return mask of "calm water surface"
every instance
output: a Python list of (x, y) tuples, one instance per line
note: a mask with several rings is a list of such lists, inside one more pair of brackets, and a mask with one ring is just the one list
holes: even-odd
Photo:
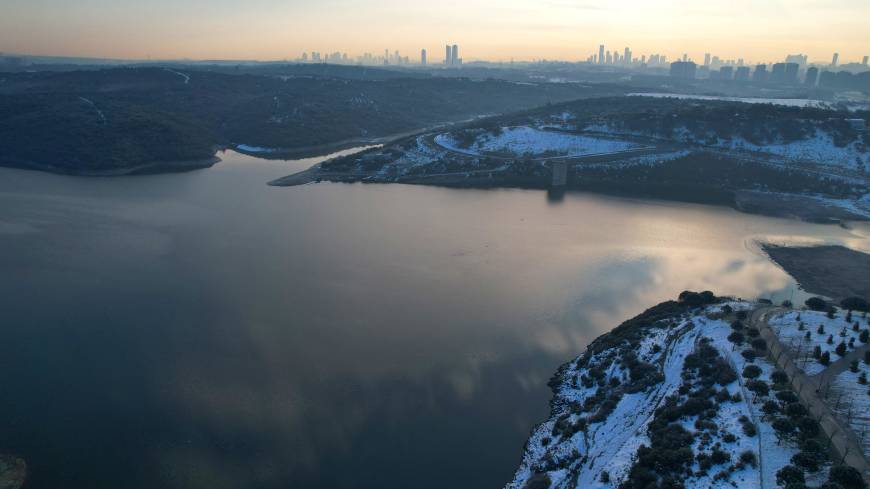
[(710, 289), (723, 294), (788, 298), (795, 292), (791, 279), (753, 250), (756, 238), (785, 242), (839, 242), (866, 249), (866, 232), (739, 214), (729, 209), (573, 194), (553, 203), (540, 191), (506, 190), (476, 191), (395, 185), (321, 184), (292, 188), (268, 188), (264, 182), (306, 167), (316, 161), (267, 162), (227, 152), (224, 162), (211, 169), (186, 174), (112, 178), (76, 178), (0, 168), (0, 450), (26, 457), (31, 469), (30, 488), (444, 488), (498, 488), (511, 477), (530, 427), (547, 417), (550, 375), (592, 339), (645, 308), (687, 289)]

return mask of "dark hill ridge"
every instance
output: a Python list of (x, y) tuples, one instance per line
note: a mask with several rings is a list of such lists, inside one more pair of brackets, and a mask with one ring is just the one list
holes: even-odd
[(493, 80), (474, 81), (460, 78), (396, 78), (368, 80), (313, 76), (297, 77), (230, 74), (170, 68), (117, 68), (102, 70), (0, 74), (0, 165), (74, 173), (116, 173), (146, 164), (211, 159), (218, 147), (238, 144), (287, 150), (333, 144), (343, 141), (372, 139), (443, 123), (484, 115), (513, 111), (583, 97), (624, 93), (623, 89), (612, 85), (593, 88), (562, 84), (522, 84)]

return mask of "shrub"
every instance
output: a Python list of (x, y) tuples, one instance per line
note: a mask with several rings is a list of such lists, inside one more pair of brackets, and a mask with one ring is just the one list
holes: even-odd
[(744, 325), (741, 320), (736, 320), (731, 323), (730, 327), (736, 331), (739, 331), (744, 329)]
[(813, 356), (815, 359), (819, 359), (820, 358), (822, 353), (821, 348), (818, 344), (814, 348), (813, 352)]
[(866, 329), (863, 329), (859, 335), (859, 340), (863, 343), (868, 343), (870, 339), (870, 330)]
[(865, 385), (868, 383), (867, 376), (866, 372), (862, 372), (859, 376), (857, 380), (857, 382), (861, 385)]
[(745, 331), (749, 337), (755, 338), (759, 336), (760, 335), (760, 331), (758, 329), (754, 328), (749, 328)]
[(830, 353), (826, 351), (821, 354), (819, 361), (822, 365), (826, 366), (830, 364)]
[(795, 425), (787, 418), (778, 418), (773, 421), (772, 426), (780, 436), (787, 435), (793, 433), (795, 429)]
[(523, 489), (547, 489), (550, 487), (551, 481), (548, 474), (544, 473), (538, 473), (529, 478), (523, 486)]
[(850, 364), (850, 371), (854, 373), (857, 373), (859, 370), (859, 363), (857, 360), (853, 360)]
[(755, 425), (751, 422), (747, 421), (742, 424), (742, 428), (745, 435), (750, 437), (754, 437), (757, 433), (757, 429)]
[(742, 350), (741, 354), (746, 360), (752, 362), (757, 357), (757, 353), (753, 350), (748, 349), (743, 351)]
[(838, 465), (831, 467), (829, 473), (829, 482), (840, 484), (844, 489), (865, 489), (867, 486), (858, 470), (850, 466), (844, 465)]
[(731, 458), (730, 454), (718, 448), (714, 448), (711, 452), (710, 457), (714, 465), (719, 465), (730, 462)]
[(825, 334), (825, 332), (824, 325), (820, 324), (817, 330), (817, 333), (821, 335)]
[(743, 334), (737, 331), (735, 331), (730, 334), (727, 338), (730, 342), (740, 345), (745, 341), (745, 338)]
[(804, 416), (808, 413), (805, 407), (799, 403), (789, 403), (784, 410), (785, 414), (791, 417), (797, 417)]
[(847, 348), (845, 342), (840, 342), (835, 349), (835, 353), (841, 357), (845, 356), (847, 353)]
[(767, 396), (769, 393), (769, 386), (766, 382), (759, 380), (752, 380), (746, 383), (747, 389), (759, 395), (763, 396)]
[(755, 365), (747, 365), (743, 370), (742, 374), (744, 378), (752, 379), (756, 379), (760, 376), (762, 372), (761, 368)]
[(828, 306), (827, 302), (821, 297), (811, 297), (805, 301), (805, 305), (810, 309), (816, 311), (825, 311)]
[(799, 468), (792, 465), (786, 465), (777, 471), (776, 475), (777, 485), (782, 486), (786, 486), (792, 483), (805, 483), (804, 472)]
[(767, 347), (766, 341), (764, 339), (760, 338), (755, 338), (751, 343), (752, 347), (756, 350), (761, 351), (765, 351)]
[(779, 404), (775, 401), (771, 400), (766, 400), (762, 407), (762, 411), (766, 414), (771, 415), (779, 412), (780, 410)]
[(783, 384), (787, 383), (789, 379), (787, 375), (784, 371), (780, 370), (775, 370), (771, 375), (771, 380), (776, 384)]
[(601, 483), (605, 483), (606, 484), (610, 482), (610, 477), (609, 472), (605, 471), (602, 471), (599, 479)]
[(818, 436), (821, 431), (819, 423), (813, 418), (807, 416), (803, 416), (798, 418), (796, 423), (801, 433), (801, 437), (806, 440), (808, 440), (816, 436)]
[(740, 454), (740, 462), (755, 467), (757, 466), (757, 458), (754, 452), (750, 450), (746, 450)]

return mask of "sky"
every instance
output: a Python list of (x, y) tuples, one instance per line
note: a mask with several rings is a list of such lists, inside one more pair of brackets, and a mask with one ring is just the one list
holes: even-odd
[(870, 0), (716, 0), (698, 1), (656, 0), (458, 0), (137, 0), (0, 0), (0, 52), (40, 55), (79, 56), (131, 59), (293, 59), (305, 52), (346, 52), (351, 56), (397, 50), (415, 60), (424, 47), (434, 62), (444, 57), (444, 44), (460, 44), (460, 56), (466, 60), (486, 59), (495, 61), (545, 59), (583, 60), (596, 51), (599, 44), (621, 51), (628, 45), (636, 55), (659, 53), (675, 58), (685, 52), (697, 62), (706, 51), (722, 57), (761, 62), (781, 60), (788, 53), (806, 53), (812, 61), (830, 61), (833, 52), (839, 52), (841, 62), (858, 61), (870, 52)]

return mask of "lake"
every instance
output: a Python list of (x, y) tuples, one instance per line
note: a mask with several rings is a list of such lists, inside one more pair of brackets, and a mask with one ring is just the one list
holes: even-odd
[(615, 198), (577, 193), (556, 202), (539, 190), (465, 190), (403, 185), (319, 184), (288, 188), (267, 187), (266, 182), (307, 167), (321, 160), (265, 161), (227, 151), (217, 166), (193, 173), (111, 178), (82, 178), (0, 168), (0, 450), (26, 458), (30, 468), (29, 488), (477, 488), (500, 487), (511, 478), (531, 427), (548, 416), (548, 378), (594, 338), (646, 308), (690, 288), (745, 297), (802, 298), (793, 281), (759, 252), (754, 241), (836, 243), (866, 250), (868, 232), (748, 215), (724, 208)]

